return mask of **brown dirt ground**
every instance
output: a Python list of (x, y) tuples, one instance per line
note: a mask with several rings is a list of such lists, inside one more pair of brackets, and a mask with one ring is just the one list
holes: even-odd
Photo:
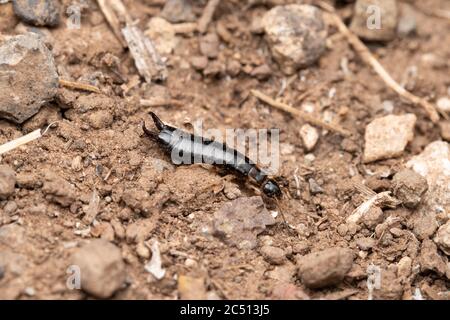
[[(182, 105), (152, 108), (165, 121), (182, 128), (194, 120), (202, 119), (204, 128), (281, 128), (280, 142), (294, 146), (293, 153), (282, 156), (281, 175), (289, 181), (290, 200), (283, 200), (284, 214), (291, 225), (306, 224), (306, 231), (296, 235), (279, 225), (269, 227), (259, 238), (260, 242), (270, 239), (273, 245), (287, 249), (289, 262), (279, 273), (292, 273), (296, 253), (291, 250), (300, 243), (307, 253), (334, 246), (351, 247), (356, 255), (354, 270), (339, 286), (321, 290), (309, 290), (294, 276), (288, 281), (302, 289), (312, 298), (335, 298), (348, 289), (355, 289), (350, 299), (367, 299), (365, 271), (370, 262), (387, 269), (405, 255), (416, 257), (421, 242), (406, 235), (391, 239), (389, 246), (380, 246), (364, 255), (359, 253), (354, 240), (363, 235), (370, 236), (372, 231), (362, 228), (353, 235), (341, 236), (336, 229), (361, 201), (355, 193), (348, 195), (346, 188), (348, 179), (368, 179), (377, 191), (385, 189), (384, 180), (368, 173), (395, 172), (429, 143), (440, 138), (439, 130), (429, 121), (424, 112), (400, 99), (381, 82), (340, 36), (333, 36), (328, 48), (317, 64), (299, 72), (299, 77), (289, 85), (281, 96), (282, 100), (296, 107), (307, 101), (315, 104), (317, 117), (331, 111), (341, 124), (354, 133), (353, 139), (345, 140), (337, 134), (322, 134), (314, 151), (315, 160), (310, 165), (303, 160), (305, 154), (298, 130), (303, 123), (248, 96), (249, 90), (256, 88), (271, 96), (276, 96), (285, 78), (271, 58), (262, 36), (253, 34), (249, 30), (252, 15), (268, 9), (261, 5), (244, 11), (242, 1), (223, 1), (209, 30), (213, 33), (217, 21), (223, 22), (233, 36), (233, 44), (222, 41), (218, 61), (223, 68), (230, 59), (239, 59), (243, 70), (267, 63), (273, 71), (269, 79), (260, 81), (243, 71), (239, 76), (206, 77), (189, 66), (190, 57), (199, 54), (199, 35), (182, 35), (174, 53), (168, 56), (169, 76), (165, 83), (147, 85), (140, 80), (133, 88), (126, 88), (138, 75), (129, 53), (121, 48), (94, 1), (89, 1), (89, 8), (83, 13), (81, 30), (69, 30), (63, 26), (49, 31), (59, 74), (66, 79), (91, 81), (102, 89), (102, 94), (89, 93), (60, 88), (57, 103), (50, 104), (21, 126), (0, 120), (0, 144), (13, 139), (55, 120), (60, 123), (44, 137), (3, 156), (2, 163), (11, 165), (17, 173), (19, 185), (11, 199), (19, 208), (8, 223), (15, 221), (24, 233), (16, 232), (9, 246), (26, 258), (27, 266), (17, 279), (0, 279), (0, 284), (9, 297), (26, 299), (23, 288), (34, 287), (38, 299), (81, 299), (87, 296), (82, 292), (65, 288), (69, 258), (76, 246), (91, 238), (111, 236), (111, 225), (115, 225), (114, 243), (121, 248), (126, 264), (129, 285), (115, 294), (115, 299), (170, 299), (178, 297), (176, 275), (185, 274), (206, 279), (207, 289), (219, 297), (233, 299), (270, 299), (279, 281), (272, 278), (274, 266), (267, 262), (257, 250), (240, 250), (203, 233), (204, 227), (209, 224), (215, 211), (228, 200), (220, 190), (225, 181), (217, 172), (197, 166), (174, 167), (165, 153), (153, 142), (144, 136), (139, 124), (142, 118), (151, 123), (145, 109), (139, 105), (139, 99), (157, 96), (169, 97), (182, 101)], [(448, 65), (436, 66), (423, 63), (422, 55), (431, 53), (447, 62), (450, 57), (450, 26), (447, 21), (417, 11), (418, 35), (398, 39), (385, 44), (372, 44), (371, 49), (395, 79), (401, 79), (409, 66), (418, 65), (419, 74), (411, 88), (416, 95), (434, 98), (445, 95), (450, 84)], [(366, 165), (361, 162), (365, 126), (373, 119), (384, 114), (381, 104), (382, 100), (393, 100), (396, 114), (411, 112), (418, 116), (414, 140), (401, 157)], [(149, 218), (151, 237), (159, 240), (167, 276), (161, 281), (153, 281), (143, 267), (145, 262), (136, 253), (136, 244), (127, 242), (119, 228)], [(67, 208), (55, 203), (40, 186), (46, 177), (54, 173), (76, 187), (76, 196)], [(122, 199), (123, 193), (148, 192), (155, 208), (165, 196), (171, 199), (163, 207), (154, 209), (148, 218), (133, 211), (139, 207), (139, 202), (127, 206)], [(401, 285), (406, 293), (412, 287), (427, 288), (429, 292), (443, 292), (448, 284), (443, 276), (421, 273)], [(98, 190), (101, 200), (97, 219), (100, 224), (81, 236), (73, 231), (86, 229), (81, 219), (94, 189)], [(152, 15), (161, 11), (162, 5), (148, 6), (151, 1), (124, 1), (134, 18), (140, 19), (142, 28)], [(404, 208), (384, 212), (403, 219), (396, 225), (402, 229), (409, 229), (415, 212)], [(307, 181), (311, 176), (324, 188), (324, 194), (310, 195)], [(344, 76), (340, 68), (340, 60), (347, 58), (352, 76)], [(243, 196), (252, 196), (256, 191), (239, 184)], [(119, 66), (108, 65), (109, 54), (120, 59)], [(199, 1), (193, 6), (198, 16), (206, 1)], [(444, 5), (443, 1), (427, 1), (431, 9)], [(293, 176), (296, 170), (300, 180), (298, 196)], [(197, 261), (197, 266), (185, 266), (186, 257)], [(332, 100), (327, 96), (332, 87), (337, 93)], [(14, 34), (13, 24), (2, 33)], [(110, 122), (99, 110), (113, 117)], [(310, 92), (302, 101), (298, 100), (305, 92)], [(100, 129), (94, 129), (92, 123), (99, 123)], [(71, 3), (63, 0), (64, 9)]]

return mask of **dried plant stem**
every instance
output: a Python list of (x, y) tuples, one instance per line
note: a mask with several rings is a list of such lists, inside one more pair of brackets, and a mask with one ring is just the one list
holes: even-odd
[(182, 106), (183, 104), (181, 101), (173, 99), (141, 99), (140, 101), (140, 105), (146, 107), (151, 107), (170, 106), (168, 105), (177, 106)]
[(96, 93), (101, 93), (100, 89), (96, 87), (91, 85), (78, 82), (69, 81), (67, 80), (59, 79), (59, 84), (62, 86), (67, 87), (73, 89), (88, 91)]
[(41, 137), (42, 133), (40, 129), (38, 129), (26, 135), (9, 142), (6, 143), (0, 146), (0, 155), (15, 149), (19, 147), (37, 139)]
[(294, 108), (291, 106), (281, 102), (277, 101), (257, 90), (251, 90), (252, 95), (263, 101), (271, 106), (284, 111), (301, 118), (305, 121), (309, 123), (340, 134), (344, 136), (350, 136), (350, 132), (336, 125), (325, 122), (310, 115)]
[(176, 34), (183, 34), (195, 32), (197, 29), (197, 23), (193, 22), (189, 22), (185, 23), (182, 23), (172, 24), (173, 29)]
[(204, 9), (203, 13), (198, 22), (197, 28), (200, 33), (205, 33), (208, 27), (208, 26), (212, 19), (215, 11), (220, 2), (219, 0), (209, 0), (205, 8)]
[(121, 31), (123, 25), (127, 23), (131, 22), (131, 20), (124, 5), (121, 0), (97, 0), (99, 7), (109, 24), (118, 40), (119, 40), (124, 48), (127, 48), (127, 43), (124, 38)]
[(427, 113), (432, 122), (436, 123), (439, 119), (439, 114), (433, 105), (424, 99), (411, 93), (398, 84), (384, 68), (378, 60), (374, 57), (370, 51), (356, 35), (352, 33), (340, 18), (335, 12), (334, 8), (330, 5), (321, 1), (318, 5), (327, 12), (330, 19), (338, 29), (346, 38), (365, 63), (369, 64), (385, 83), (389, 87), (402, 97), (417, 105), (421, 106)]

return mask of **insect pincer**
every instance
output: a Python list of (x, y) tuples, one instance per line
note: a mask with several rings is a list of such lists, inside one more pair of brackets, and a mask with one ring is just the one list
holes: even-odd
[(148, 114), (150, 114), (155, 124), (155, 125), (159, 131), (161, 131), (165, 129), (166, 125), (157, 117), (155, 113), (151, 112)]

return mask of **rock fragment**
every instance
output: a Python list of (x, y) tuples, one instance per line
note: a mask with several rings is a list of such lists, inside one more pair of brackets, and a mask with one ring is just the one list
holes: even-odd
[(96, 129), (100, 129), (109, 127), (113, 122), (114, 119), (112, 114), (107, 110), (98, 110), (96, 111), (91, 113), (88, 117), (89, 124), (90, 124), (92, 128)]
[(276, 221), (265, 207), (261, 197), (256, 195), (255, 197), (244, 198), (244, 197), (225, 203), (214, 215), (214, 219), (213, 223), (214, 229), (214, 233), (228, 243), (242, 249), (251, 249), (256, 247), (256, 236), (263, 231), (267, 225), (273, 225)]
[(326, 45), (327, 29), (322, 17), (321, 11), (316, 7), (309, 5), (303, 5), (291, 4), (287, 5), (277, 6), (268, 11), (264, 16), (262, 22), (266, 36), (266, 39), (270, 47), (273, 57), (278, 63), (282, 71), (288, 75), (295, 73), (297, 69), (309, 66), (319, 59), (319, 58), (325, 50)]
[(424, 194), (428, 190), (428, 185), (426, 179), (414, 171), (409, 169), (405, 169), (395, 174), (393, 178), (393, 191), (396, 198), (400, 200), (406, 207), (410, 208), (414, 208), (418, 206), (421, 201)]
[(428, 191), (426, 192), (423, 200), (423, 204), (420, 208), (421, 211), (433, 214), (450, 210), (450, 154), (449, 143), (442, 141), (436, 141), (429, 144), (422, 153), (412, 158), (412, 159), (405, 165), (424, 177), (427, 181), (428, 185)]
[(6, 0), (6, 4), (5, 1), (0, 1), (1, 8), (0, 13), (0, 33), (5, 33), (10, 30), (11, 30), (17, 25), (19, 21), (15, 15), (13, 11), (13, 5), (7, 1)]
[(434, 241), (438, 246), (446, 255), (450, 256), (450, 219), (446, 224), (442, 225), (438, 230), (434, 239)]
[(357, 0), (354, 7), (354, 15), (350, 27), (351, 30), (361, 38), (372, 41), (388, 41), (394, 39), (396, 34), (398, 15), (398, 10), (396, 0)]
[(42, 0), (38, 1), (32, 0), (13, 0), (13, 8), (16, 15), (23, 21), (29, 24), (40, 27), (41, 26), (46, 26), (53, 27), (58, 25), (60, 21), (60, 6), (59, 1), (55, 0)]
[(407, 256), (404, 257), (403, 256), (397, 264), (397, 274), (398, 278), (405, 279), (409, 277), (412, 271), (412, 262), (413, 262), (411, 258)]
[(219, 43), (220, 45), (219, 37), (214, 33), (209, 33), (201, 38), (200, 41), (199, 46), (201, 54), (209, 58), (215, 58), (218, 56), (219, 52)]
[(266, 260), (270, 263), (275, 265), (279, 265), (283, 264), (286, 260), (285, 252), (281, 249), (273, 246), (266, 245), (262, 247), (261, 246), (260, 252)]
[(396, 300), (401, 299), (404, 290), (401, 281), (397, 276), (397, 273), (393, 269), (390, 268), (386, 270), (381, 270), (380, 274), (381, 278), (380, 285), (379, 287), (375, 287), (373, 293), (373, 298), (377, 300)]
[(308, 179), (309, 189), (311, 194), (314, 195), (325, 192), (324, 191), (323, 189), (313, 178), (309, 178), (311, 179)]
[(193, 68), (198, 71), (202, 71), (203, 70), (207, 67), (208, 63), (208, 61), (207, 57), (203, 56), (194, 56), (190, 58), (190, 63)]
[(413, 224), (413, 232), (419, 240), (421, 240), (429, 238), (434, 234), (438, 227), (436, 219), (434, 214), (433, 213), (425, 212), (419, 212), (419, 215), (414, 219)]
[(0, 200), (2, 200), (6, 199), (14, 193), (15, 189), (16, 177), (15, 172), (12, 168), (7, 165), (0, 165)]
[(390, 115), (373, 120), (366, 128), (365, 137), (364, 162), (366, 163), (376, 161), (376, 160), (387, 159), (398, 156), (402, 154), (407, 144), (413, 139), (414, 133), (414, 128), (417, 118), (413, 113), (399, 116), (395, 115)]
[(45, 176), (45, 181), (42, 190), (44, 194), (46, 194), (47, 199), (57, 203), (64, 207), (68, 207), (76, 200), (77, 196), (76, 191), (74, 186), (64, 179), (54, 173), (49, 172)]
[(450, 98), (448, 97), (442, 97), (437, 100), (436, 105), (439, 111), (444, 112), (450, 112)]
[(58, 81), (58, 76), (52, 54), (37, 35), (32, 33), (11, 37), (0, 45), (0, 72), (2, 75), (0, 82), (0, 118), (4, 118), (17, 123), (22, 123), (37, 113), (43, 104), (53, 99), (57, 93)]
[(398, 35), (403, 37), (411, 35), (415, 33), (417, 28), (417, 24), (416, 13), (414, 9), (411, 5), (402, 2), (399, 8), (400, 13), (398, 22), (397, 27), (397, 33)]
[(272, 71), (269, 65), (265, 64), (264, 64), (254, 68), (251, 72), (251, 76), (255, 77), (259, 80), (265, 80), (269, 78), (272, 74)]
[(172, 23), (190, 22), (195, 21), (196, 17), (193, 11), (190, 1), (186, 0), (167, 0), (160, 15), (168, 21)]
[(299, 275), (305, 285), (310, 288), (321, 288), (338, 284), (342, 281), (347, 273), (352, 267), (354, 258), (353, 253), (350, 249), (337, 247), (336, 247), (317, 252), (311, 253), (300, 258), (297, 262), (299, 267), (298, 272)]
[(72, 257), (73, 264), (80, 268), (81, 282), (82, 289), (88, 293), (98, 298), (104, 299), (109, 298), (118, 290), (123, 286), (126, 277), (125, 266), (123, 261), (120, 249), (114, 245), (102, 239), (96, 239), (76, 251)]
[(362, 221), (363, 223), (369, 230), (373, 230), (377, 225), (383, 222), (384, 218), (384, 214), (381, 208), (377, 206), (372, 206), (364, 216), (363, 214)]
[(318, 130), (314, 127), (308, 124), (304, 124), (300, 129), (300, 134), (304, 146), (307, 151), (311, 151), (315, 146), (318, 142), (319, 136)]
[(178, 39), (176, 36), (175, 31), (171, 23), (167, 22), (165, 19), (158, 17), (152, 17), (148, 23), (147, 28), (145, 34), (151, 38), (158, 52), (162, 55), (168, 55), (172, 53), (178, 43)]
[(419, 261), (421, 272), (433, 271), (434, 272), (441, 276), (445, 275), (447, 267), (445, 262), (441, 256), (438, 253), (436, 244), (430, 239), (426, 239), (422, 242), (420, 250)]
[(189, 276), (183, 275), (178, 276), (178, 290), (180, 297), (180, 299), (185, 300), (206, 300), (206, 293), (205, 280), (202, 278), (196, 278)]
[(448, 120), (444, 120), (439, 123), (441, 133), (441, 137), (445, 140), (449, 142), (450, 140), (450, 121)]

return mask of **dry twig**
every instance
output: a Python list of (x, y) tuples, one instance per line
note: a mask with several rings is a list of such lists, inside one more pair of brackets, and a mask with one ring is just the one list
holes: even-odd
[(252, 95), (263, 101), (271, 106), (284, 111), (301, 118), (305, 121), (312, 124), (334, 132), (336, 132), (344, 136), (350, 136), (350, 132), (336, 125), (325, 122), (310, 115), (294, 108), (291, 106), (281, 102), (277, 101), (257, 90), (251, 90)]
[(205, 33), (208, 27), (208, 26), (212, 19), (216, 9), (220, 2), (219, 0), (209, 0), (205, 8), (204, 9), (203, 13), (198, 22), (197, 28), (200, 33)]
[(124, 48), (126, 48), (127, 44), (121, 32), (122, 26), (126, 24), (131, 22), (131, 18), (130, 18), (124, 5), (121, 0), (97, 0), (99, 6), (103, 14), (108, 22), (114, 33), (121, 43)]
[(336, 13), (333, 7), (327, 3), (320, 1), (319, 6), (327, 12), (330, 19), (338, 29), (346, 38), (365, 63), (369, 64), (385, 83), (389, 87), (402, 97), (413, 103), (413, 104), (421, 106), (427, 113), (432, 122), (436, 123), (439, 119), (439, 115), (434, 106), (426, 100), (411, 93), (399, 85), (384, 68), (376, 58), (372, 54), (368, 48), (364, 44), (356, 35), (352, 33)]
[(173, 106), (183, 106), (183, 102), (173, 99), (141, 99), (140, 101), (140, 105), (144, 107), (153, 107), (168, 106), (172, 105)]
[(78, 82), (69, 81), (67, 80), (59, 79), (59, 84), (62, 86), (67, 87), (73, 89), (81, 90), (86, 91), (97, 93), (101, 93), (100, 89), (96, 87), (91, 85)]

